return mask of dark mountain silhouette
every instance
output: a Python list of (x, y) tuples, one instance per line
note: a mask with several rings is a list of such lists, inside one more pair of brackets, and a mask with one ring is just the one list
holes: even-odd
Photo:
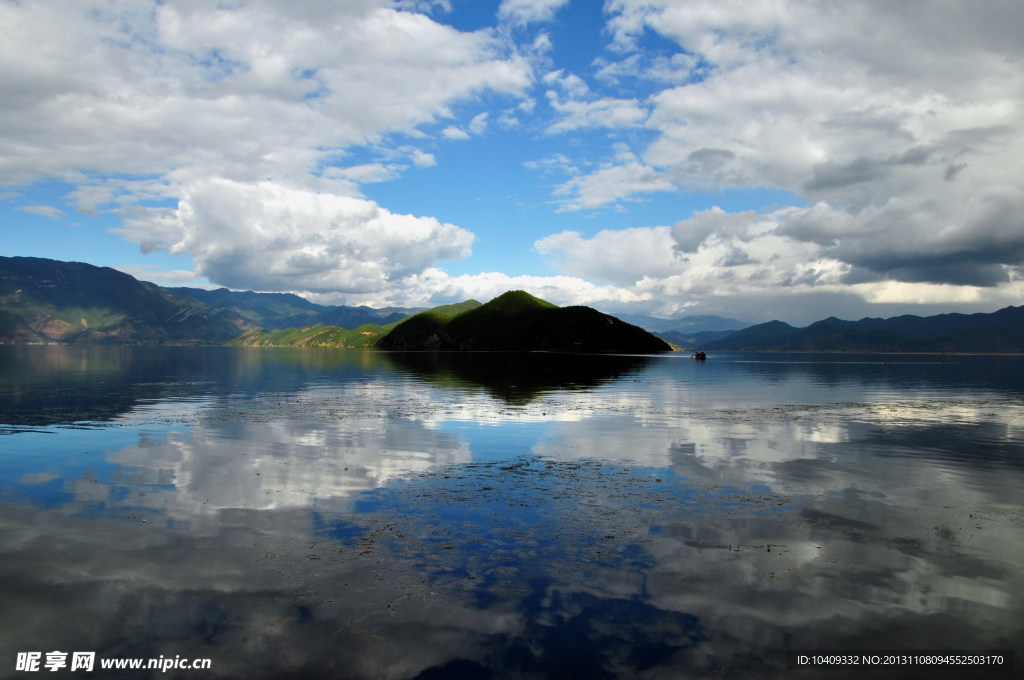
[(702, 350), (846, 351), (925, 352), (1024, 352), (1024, 307), (1009, 307), (990, 313), (964, 314), (953, 313), (926, 317), (908, 315), (886, 319), (866, 318), (854, 322), (831, 317), (814, 323), (804, 328), (795, 328), (778, 320), (750, 327), (704, 344)]
[(394, 327), (377, 345), (381, 349), (404, 350), (436, 349), (441, 350), (543, 351), (594, 353), (649, 353), (672, 350), (667, 343), (642, 329), (588, 307), (559, 307), (521, 291), (510, 291), (478, 307), (456, 314), (437, 313), (433, 310), (416, 315)]

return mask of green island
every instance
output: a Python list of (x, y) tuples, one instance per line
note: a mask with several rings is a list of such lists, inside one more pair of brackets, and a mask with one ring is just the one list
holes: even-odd
[(650, 353), (674, 350), (672, 345), (640, 328), (588, 307), (580, 306), (560, 307), (522, 291), (509, 291), (484, 304), (474, 300), (437, 307), (387, 325), (366, 324), (350, 331), (336, 326), (293, 328), (270, 332), (249, 331), (228, 342), (232, 346), (269, 347), (372, 348), (394, 350), (496, 351), (533, 351), (607, 353)]

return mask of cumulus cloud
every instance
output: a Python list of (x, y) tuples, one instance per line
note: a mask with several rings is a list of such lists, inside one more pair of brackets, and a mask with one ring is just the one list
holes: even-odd
[[(1019, 186), (1024, 169), (1024, 72), (1018, 67), (1024, 48), (1009, 27), (1024, 25), (1024, 7), (1014, 2), (944, 4), (941, 12), (930, 6), (867, 0), (834, 6), (767, 1), (735, 3), (701, 0), (683, 5), (667, 0), (614, 0), (608, 3), (609, 29), (621, 59), (601, 58), (598, 75), (612, 82), (641, 77), (640, 67), (652, 63), (641, 44), (648, 30), (675, 42), (681, 52), (675, 60), (660, 59), (658, 80), (670, 84), (649, 97), (650, 115), (643, 123), (657, 135), (643, 151), (574, 177), (557, 190), (571, 210), (591, 209), (650, 190), (770, 187), (788, 190), (806, 199), (810, 206), (773, 214), (775, 236), (806, 254), (806, 262), (832, 262), (841, 266), (828, 277), (787, 276), (782, 281), (833, 281), (841, 269), (847, 282), (888, 281), (967, 288), (958, 298), (972, 297), (972, 287), (1001, 287), (997, 297), (1006, 300), (1024, 257), (1024, 198)], [(678, 251), (696, 254), (716, 234), (724, 243), (753, 216), (712, 211), (696, 214), (672, 227)], [(733, 244), (721, 263), (769, 262)], [(890, 291), (920, 289), (893, 286)]]
[(395, 214), (364, 198), (318, 192), (274, 182), (248, 183), (219, 179), (183, 187), (176, 209), (154, 209), (127, 221), (120, 232), (146, 250), (166, 250), (172, 254), (191, 254), (198, 272), (221, 286), (271, 291), (286, 290), (322, 292), (372, 293), (431, 267), (437, 262), (462, 258), (469, 254), (474, 235), (465, 230), (429, 217)]
[(447, 139), (457, 141), (470, 139), (472, 135), (479, 135), (484, 133), (487, 128), (489, 112), (483, 112), (473, 117), (468, 123), (465, 130), (459, 126), (449, 125), (440, 132)]
[[(749, 211), (733, 214), (714, 206), (672, 226), (601, 231), (589, 239), (574, 231), (553, 234), (534, 244), (556, 271), (590, 280), (605, 281), (634, 296), (622, 295), (605, 303), (609, 309), (640, 310), (666, 317), (690, 313), (716, 313), (754, 320), (781, 318), (794, 323), (805, 323), (836, 314), (854, 318), (866, 316), (873, 304), (894, 314), (910, 311), (900, 305), (952, 303), (969, 307), (984, 300), (975, 284), (901, 284), (847, 263), (848, 258), (831, 254), (836, 240), (823, 237), (822, 242), (796, 237), (805, 226), (836, 218), (836, 234), (848, 234), (856, 226), (843, 223), (844, 216), (823, 204), (802, 208), (782, 208), (766, 214)], [(1009, 305), (1022, 287), (1017, 281), (1001, 290), (999, 298)]]
[(184, 286), (204, 288), (213, 288), (210, 284), (203, 283), (201, 276), (194, 271), (188, 270), (161, 270), (152, 265), (118, 265), (115, 269), (138, 279), (166, 286)]
[[(147, 250), (162, 249), (193, 255), (197, 271), (222, 285), (270, 290), (370, 290), (440, 261), (466, 256), (473, 236), (465, 230), (430, 218), (396, 214), (356, 197), (360, 183), (384, 181), (401, 175), (409, 166), (430, 167), (437, 160), (421, 148), (380, 144), (387, 135), (423, 136), (419, 126), (455, 118), (453, 103), (473, 101), (485, 92), (518, 99), (532, 80), (531, 66), (491, 31), (462, 32), (411, 10), (445, 9), (446, 3), (406, 3), (397, 7), (387, 0), (361, 0), (339, 3), (223, 3), (201, 0), (184, 5), (140, 0), (66, 3), (42, 0), (31, 3), (0, 3), (0, 95), (5, 103), (0, 112), (0, 183), (28, 183), (41, 178), (60, 178), (78, 185), (68, 197), (86, 212), (115, 209), (127, 218), (121, 233)], [(349, 148), (376, 148), (385, 158), (378, 162), (343, 164)], [(487, 113), (470, 118), (465, 125), (476, 135), (486, 130)], [(443, 135), (465, 134), (453, 123)], [(178, 203), (176, 210), (145, 207)]]
[(462, 129), (456, 126), (447, 126), (442, 132), (442, 134), (445, 138), (456, 141), (469, 139), (470, 135)]
[[(0, 3), (0, 98), (0, 183), (13, 187), (52, 177), (75, 185), (68, 200), (86, 213), (116, 209), (125, 222), (121, 234), (144, 247), (194, 255), (196, 271), (229, 286), (352, 296), (336, 302), (451, 301), (461, 295), (487, 296), (494, 286), (529, 287), (551, 300), (698, 310), (760, 320), (795, 299), (802, 315), (814, 310), (881, 313), (863, 306), (942, 302), (982, 306), (1020, 303), (1024, 257), (1024, 75), (1023, 4), (1014, 0), (930, 4), (861, 0), (832, 4), (755, 0), (609, 0), (605, 5), (607, 49), (588, 67), (558, 62), (550, 25), (566, 0), (503, 0), (491, 28), (466, 33), (443, 23), (447, 0), (356, 0), (341, 3), (195, 2), (37, 0), (30, 3)], [(436, 263), (468, 255), (472, 233), (429, 217), (398, 214), (360, 196), (360, 187), (435, 165), (438, 140), (463, 139), (471, 144), (512, 131), (549, 145), (525, 165), (547, 181), (561, 173), (552, 195), (559, 212), (623, 210), (659, 194), (739, 190), (771, 188), (792, 194), (791, 206), (750, 210), (707, 208), (661, 218), (667, 226), (606, 230), (589, 237), (558, 227), (534, 246), (560, 275), (523, 280), (492, 273), (450, 278)], [(55, 207), (25, 205), (29, 212), (56, 217)]]
[(343, 299), (334, 294), (310, 295), (310, 299), (327, 305), (344, 301), (348, 304), (364, 304), (377, 307), (395, 306), (410, 307), (427, 307), (473, 299), (485, 302), (510, 290), (522, 290), (558, 305), (586, 305), (609, 310), (633, 308), (639, 305), (645, 308), (654, 304), (648, 295), (628, 287), (609, 284), (600, 284), (575, 276), (558, 274), (549, 276), (527, 275), (511, 275), (493, 271), (453, 276), (436, 267), (403, 277), (400, 285), (365, 294), (345, 295)]
[(606, 97), (592, 101), (562, 101), (553, 96), (550, 101), (552, 108), (560, 114), (561, 119), (548, 127), (548, 133), (560, 133), (578, 129), (595, 128), (635, 127), (643, 123), (647, 116), (647, 111), (640, 107), (636, 99), (618, 99)]
[(725, 242), (737, 239), (744, 241), (750, 240), (760, 224), (767, 222), (770, 229), (773, 225), (771, 218), (766, 218), (753, 211), (747, 211), (739, 213), (728, 213), (716, 206), (708, 210), (696, 212), (693, 216), (674, 225), (671, 231), (675, 249), (683, 253), (694, 253), (706, 242), (713, 237)]
[(551, 107), (557, 114), (557, 120), (547, 127), (548, 134), (562, 133), (580, 129), (613, 128), (637, 127), (643, 123), (649, 114), (636, 98), (599, 97), (594, 94), (584, 80), (575, 74), (560, 69), (548, 73), (542, 78), (542, 82), (549, 87), (545, 95)]
[(49, 176), (81, 181), (80, 171), (134, 175), (216, 176), (252, 181), (271, 176), (302, 177), (348, 146), (370, 143), (389, 133), (414, 132), (417, 126), (453, 116), (452, 102), (471, 99), (484, 91), (519, 96), (531, 80), (531, 67), (488, 32), (464, 33), (413, 12), (398, 11), (382, 0), (319, 4), (258, 2), (231, 5), (202, 1), (183, 6), (142, 0), (124, 0), (116, 11), (99, 2), (64, 3), (44, 1), (0, 6), (0, 22), (6, 38), (0, 46), (0, 91), (6, 104), (0, 114), (0, 136), (7, 150), (0, 161), (0, 180), (14, 184)]
[(598, 208), (625, 199), (631, 199), (635, 194), (666, 191), (670, 191), (675, 188), (670, 180), (655, 169), (646, 165), (631, 151), (624, 145), (619, 144), (616, 148), (615, 160), (603, 163), (599, 169), (590, 173), (573, 177), (555, 189), (554, 194), (561, 202), (561, 211), (575, 211)]
[[(927, 201), (915, 195), (893, 197), (882, 206), (869, 206), (856, 213), (819, 204), (811, 209), (791, 211), (779, 231), (795, 239), (820, 244), (823, 252), (856, 267), (897, 281), (941, 283), (990, 287), (1010, 282), (1012, 269), (1024, 260), (1024, 192), (1014, 187), (976, 187), (970, 196), (959, 196), (962, 202), (947, 201), (936, 188), (934, 198)], [(936, 186), (943, 180), (933, 177)]]
[(630, 286), (645, 277), (661, 277), (673, 275), (681, 269), (681, 262), (673, 251), (673, 238), (668, 227), (655, 227), (601, 231), (591, 238), (585, 238), (577, 231), (568, 231), (551, 235), (537, 241), (535, 247), (557, 270), (586, 279), (606, 282), (622, 286)]

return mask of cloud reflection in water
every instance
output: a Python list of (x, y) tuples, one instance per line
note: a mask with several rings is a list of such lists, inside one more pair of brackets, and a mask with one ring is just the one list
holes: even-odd
[[(405, 379), (308, 386), (285, 393), (195, 402), (190, 419), (128, 427), (135, 440), (125, 444), (125, 428), (11, 434), (14, 443), (50, 436), (49, 454), (7, 465), (0, 487), (0, 565), (3, 577), (3, 659), (31, 649), (95, 650), (103, 656), (194, 656), (214, 659), (213, 677), (685, 677), (717, 674), (784, 678), (786, 649), (1009, 649), (1022, 637), (1023, 547), (1021, 405), (978, 398), (938, 402), (912, 394), (885, 402), (723, 405), (672, 396), (664, 374), (649, 372), (573, 392), (554, 389), (509, 403), (491, 391)], [(103, 452), (73, 463), (78, 448)]]

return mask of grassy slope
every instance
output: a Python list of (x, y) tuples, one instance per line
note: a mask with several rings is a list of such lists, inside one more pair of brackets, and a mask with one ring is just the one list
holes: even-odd
[(0, 320), (0, 338), (20, 342), (117, 342), (140, 343), (185, 342), (222, 342), (244, 329), (247, 325), (237, 315), (213, 310), (200, 302), (178, 298), (153, 285), (112, 269), (73, 262), (63, 262), (41, 258), (0, 257), (0, 306), (4, 307)]
[(388, 327), (370, 324), (351, 330), (335, 326), (320, 326), (300, 328), (291, 328), (272, 332), (250, 331), (228, 342), (232, 346), (328, 348), (354, 349), (375, 347), (376, 342), (387, 332)]
[(291, 328), (272, 332), (258, 331), (250, 331), (226, 343), (233, 346), (268, 347), (291, 347), (357, 349), (374, 348), (383, 337), (400, 325), (411, 322), (411, 328), (426, 332), (430, 329), (443, 327), (449, 320), (480, 305), (479, 301), (471, 300), (450, 305), (440, 306), (406, 319), (385, 325), (365, 324), (355, 329), (351, 330), (335, 326), (309, 326), (301, 328)]

